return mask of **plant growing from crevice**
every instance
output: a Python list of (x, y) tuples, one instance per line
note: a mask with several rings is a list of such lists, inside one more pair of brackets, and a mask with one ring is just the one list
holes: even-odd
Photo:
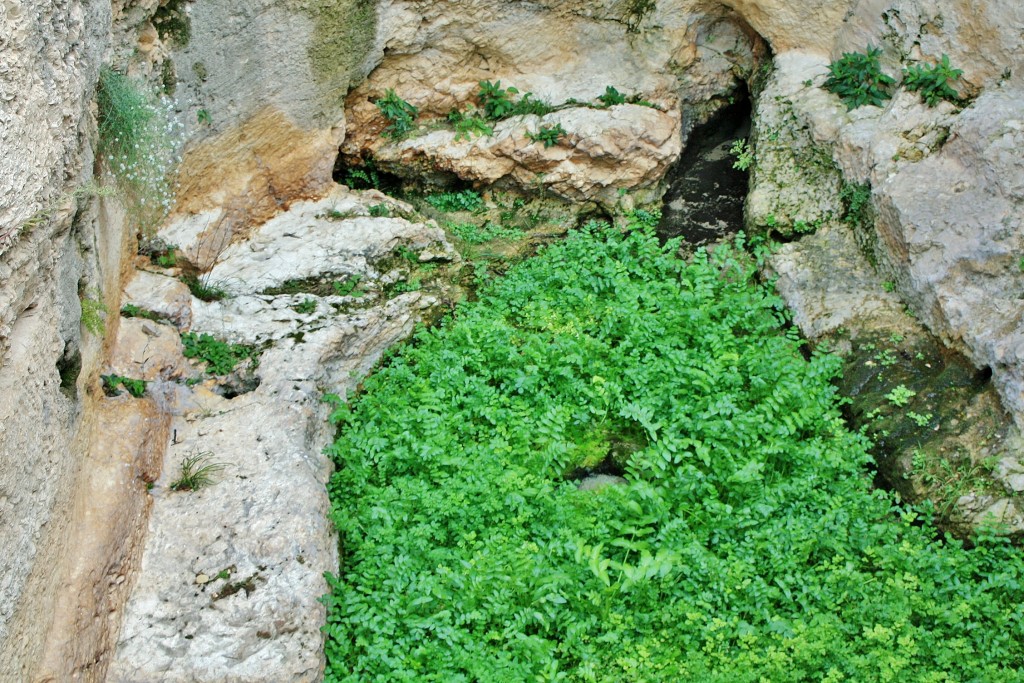
[(145, 393), (147, 384), (145, 380), (129, 378), (121, 375), (112, 374), (110, 375), (101, 375), (105, 395), (110, 396), (116, 396), (121, 394), (121, 389), (125, 390), (132, 396), (136, 398), (141, 398)]
[(904, 80), (904, 86), (910, 91), (919, 93), (923, 101), (930, 107), (935, 107), (940, 101), (944, 100), (954, 103), (959, 101), (958, 93), (949, 84), (957, 82), (962, 74), (962, 70), (953, 68), (950, 63), (948, 55), (943, 54), (939, 63), (932, 65), (916, 64), (903, 70)]
[(475, 212), (483, 209), (483, 200), (479, 192), (471, 190), (454, 191), (428, 195), (425, 200), (429, 205), (440, 211), (447, 213), (460, 211)]
[(180, 476), (168, 485), (171, 491), (196, 491), (214, 484), (213, 477), (227, 467), (226, 463), (214, 461), (212, 452), (205, 451), (184, 457), (180, 465)]
[(228, 296), (227, 291), (222, 287), (210, 281), (207, 275), (200, 276), (192, 275), (186, 275), (181, 277), (181, 281), (188, 287), (192, 295), (196, 298), (206, 302), (212, 302), (222, 300)]
[(839, 96), (849, 111), (865, 105), (880, 106), (892, 96), (890, 90), (895, 80), (883, 72), (879, 63), (880, 49), (869, 46), (865, 53), (844, 53), (842, 57), (829, 65), (829, 78), (822, 84), (825, 89)]
[(260, 351), (252, 346), (244, 344), (234, 344), (222, 341), (206, 333), (188, 332), (182, 335), (183, 355), (187, 358), (198, 360), (206, 364), (206, 373), (213, 375), (226, 375), (232, 372), (240, 362), (251, 359), (256, 361)]
[(385, 137), (397, 140), (406, 137), (414, 128), (414, 121), (419, 112), (418, 108), (399, 97), (393, 89), (387, 89), (385, 97), (375, 100), (374, 103), (383, 116), (388, 120), (389, 124), (381, 134)]
[(173, 118), (169, 101), (159, 100), (149, 92), (147, 86), (105, 66), (101, 71), (97, 92), (99, 128), (99, 149), (116, 181), (130, 215), (141, 235), (152, 235), (173, 204), (174, 193), (171, 177), (179, 162), (178, 150), (182, 136), (180, 127)]
[(108, 308), (101, 300), (102, 294), (97, 290), (93, 290), (92, 293), (80, 295), (81, 315), (81, 324), (90, 333), (97, 336), (102, 336), (105, 332), (105, 322), (104, 317), (108, 312)]
[(747, 171), (754, 161), (754, 156), (753, 151), (745, 139), (736, 139), (730, 147), (730, 152), (735, 158), (733, 165), (734, 170)]
[(447, 119), (456, 131), (455, 141), (470, 140), (475, 136), (488, 136), (493, 135), (493, 127), (483, 118), (477, 115), (478, 110), (470, 104), (465, 111), (453, 110), (447, 115)]
[(526, 137), (534, 142), (541, 142), (545, 148), (549, 148), (558, 144), (561, 139), (565, 137), (567, 133), (559, 122), (552, 126), (541, 126), (536, 133), (527, 132)]
[(528, 92), (516, 101), (515, 97), (521, 92), (515, 87), (502, 88), (500, 80), (495, 82), (487, 81), (480, 81), (477, 96), (478, 103), (483, 110), (486, 117), (491, 120), (501, 120), (512, 116), (529, 114), (542, 115), (549, 113), (554, 109), (551, 105), (533, 98), (532, 93)]
[(618, 91), (615, 87), (610, 85), (606, 86), (605, 93), (597, 98), (605, 108), (626, 103), (626, 96)]

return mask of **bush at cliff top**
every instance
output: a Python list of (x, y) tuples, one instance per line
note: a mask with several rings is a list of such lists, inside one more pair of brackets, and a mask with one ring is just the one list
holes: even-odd
[[(1020, 553), (994, 534), (980, 539), (972, 550), (938, 537), (926, 514), (895, 506), (890, 496), (871, 488), (865, 439), (844, 428), (831, 382), (839, 361), (818, 353), (806, 361), (777, 296), (754, 282), (754, 267), (740, 249), (724, 247), (682, 261), (674, 241), (662, 247), (648, 229), (626, 234), (591, 225), (512, 270), (438, 329), (423, 330), (364, 383), (362, 394), (334, 412), (341, 434), (330, 450), (339, 467), (329, 486), (342, 549), (340, 573), (330, 579), (327, 681), (564, 682), (719, 681), (1011, 681), (1024, 666), (1023, 562)], [(621, 458), (628, 485), (581, 492), (565, 474), (607, 455)]]

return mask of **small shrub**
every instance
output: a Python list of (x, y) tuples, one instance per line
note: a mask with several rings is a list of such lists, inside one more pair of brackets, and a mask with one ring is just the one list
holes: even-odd
[(383, 130), (382, 135), (393, 139), (401, 139), (414, 129), (414, 121), (418, 113), (418, 108), (399, 97), (393, 89), (388, 89), (384, 98), (377, 99), (374, 103), (385, 118), (389, 121), (389, 125)]
[(738, 139), (731, 145), (730, 152), (736, 159), (733, 164), (733, 168), (737, 170), (744, 171), (748, 170), (754, 160), (753, 150), (750, 148), (745, 139)]
[(390, 217), (390, 207), (385, 203), (380, 203), (369, 206), (369, 215), (372, 217)]
[(258, 358), (259, 351), (251, 346), (243, 344), (233, 344), (221, 341), (206, 333), (198, 334), (191, 331), (182, 335), (183, 355), (187, 358), (200, 360), (206, 364), (206, 373), (213, 375), (226, 375), (233, 371), (240, 361)]
[(300, 303), (294, 306), (293, 310), (302, 315), (307, 315), (314, 312), (316, 310), (317, 306), (316, 300), (307, 297)]
[(526, 135), (532, 142), (542, 142), (546, 149), (556, 145), (567, 133), (560, 123), (553, 126), (541, 126), (537, 133), (526, 132)]
[(493, 134), (493, 127), (487, 123), (485, 119), (477, 115), (477, 109), (471, 105), (465, 112), (458, 110), (450, 111), (447, 118), (454, 128), (456, 132), (455, 140), (471, 140), (474, 135), (479, 136), (489, 136)]
[(511, 116), (528, 114), (543, 115), (552, 112), (554, 107), (544, 102), (533, 98), (532, 93), (527, 92), (517, 101), (513, 98), (521, 92), (514, 87), (502, 88), (500, 82), (480, 81), (477, 96), (478, 102), (483, 109), (486, 117), (491, 120), (500, 120)]
[(80, 297), (81, 309), (81, 323), (87, 331), (94, 335), (101, 336), (105, 333), (105, 326), (104, 315), (108, 312), (108, 308), (100, 299), (101, 295), (99, 291), (95, 291), (91, 297), (87, 295)]
[(180, 278), (188, 287), (193, 296), (203, 301), (209, 302), (221, 300), (227, 297), (227, 292), (222, 288), (208, 281), (207, 277), (200, 277), (189, 275)]
[(626, 96), (618, 91), (617, 89), (610, 85), (605, 88), (605, 93), (597, 98), (605, 107), (609, 107), (626, 103)]
[(908, 90), (919, 93), (926, 104), (930, 107), (935, 107), (940, 101), (944, 100), (956, 103), (958, 99), (958, 94), (949, 84), (958, 81), (963, 72), (959, 69), (951, 68), (948, 55), (943, 54), (939, 63), (931, 66), (920, 64), (914, 65), (903, 70), (904, 78), (904, 84)]
[(471, 190), (465, 190), (457, 192), (450, 192), (428, 195), (424, 200), (437, 210), (448, 213), (452, 212), (461, 211), (476, 212), (483, 208), (483, 200), (481, 196), (478, 192)]
[(170, 209), (174, 195), (171, 176), (179, 161), (178, 153), (182, 137), (181, 128), (171, 115), (171, 103), (167, 100), (158, 100), (144, 85), (108, 68), (101, 69), (97, 94), (99, 129), (99, 152), (105, 158), (123, 196), (128, 211), (142, 234), (151, 235)]
[(101, 375), (104, 387), (104, 391), (107, 396), (115, 396), (120, 395), (122, 388), (135, 398), (140, 398), (145, 395), (146, 385), (146, 380), (134, 379), (114, 374), (109, 375)]
[(888, 89), (895, 83), (894, 79), (882, 72), (879, 62), (880, 49), (869, 47), (865, 53), (844, 53), (843, 57), (829, 64), (830, 75), (822, 87), (839, 96), (846, 106), (848, 111), (864, 105), (880, 106), (892, 96)]
[(180, 467), (180, 476), (168, 486), (172, 491), (195, 491), (213, 484), (213, 475), (225, 470), (226, 464), (212, 461), (213, 456), (212, 452), (205, 451), (187, 457), (182, 460)]

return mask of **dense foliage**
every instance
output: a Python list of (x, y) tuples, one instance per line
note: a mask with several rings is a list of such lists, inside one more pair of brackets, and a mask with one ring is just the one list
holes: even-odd
[(865, 53), (844, 53), (841, 58), (829, 64), (829, 77), (824, 84), (824, 88), (840, 97), (849, 111), (864, 105), (880, 106), (891, 97), (890, 88), (896, 81), (882, 71), (878, 60), (882, 50), (869, 46)]
[(958, 101), (958, 93), (949, 85), (958, 81), (964, 71), (951, 67), (948, 55), (943, 54), (939, 63), (932, 65), (916, 64), (904, 70), (904, 85), (908, 90), (918, 92), (929, 107), (934, 107), (943, 99), (954, 103)]
[[(683, 261), (675, 243), (662, 247), (648, 229), (626, 234), (590, 226), (513, 269), (439, 328), (425, 330), (366, 381), (351, 406), (337, 405), (338, 439), (329, 451), (339, 465), (330, 487), (342, 551), (340, 574), (330, 580), (327, 681), (485, 682), (585, 681), (1010, 681), (1024, 662), (1024, 606), (1020, 601), (1023, 564), (1017, 551), (992, 534), (971, 550), (936, 536), (929, 522), (870, 487), (865, 440), (843, 427), (831, 381), (838, 361), (822, 353), (805, 360), (777, 297), (753, 282), (753, 267), (742, 251), (725, 247)], [(566, 473), (609, 457), (623, 461), (628, 485), (581, 492)]]

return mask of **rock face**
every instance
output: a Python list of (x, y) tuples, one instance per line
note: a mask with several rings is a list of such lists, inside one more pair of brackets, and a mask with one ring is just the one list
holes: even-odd
[[(576, 201), (592, 199), (612, 207), (619, 189), (659, 196), (651, 191), (676, 159), (690, 129), (728, 99), (742, 78), (752, 72), (764, 45), (738, 16), (724, 7), (685, 0), (653, 4), (608, 2), (596, 4), (568, 0), (545, 6), (486, 2), (456, 3), (385, 2), (378, 7), (378, 37), (370, 57), (380, 66), (347, 98), (348, 133), (342, 151), (351, 164), (371, 155), (400, 175), (404, 164), (413, 164), (416, 173), (438, 172), (479, 183), (501, 182), (519, 189), (550, 188), (555, 194)], [(481, 80), (532, 93), (535, 100), (570, 107), (542, 117), (516, 117), (496, 124), (493, 135), (459, 143), (453, 131), (430, 130), (452, 110), (473, 103)], [(419, 108), (424, 129), (402, 143), (384, 143), (379, 137), (387, 122), (373, 103), (389, 89)], [(572, 101), (595, 104), (608, 87), (658, 103), (664, 111), (633, 106), (599, 110), (572, 106)], [(563, 142), (548, 149), (524, 136), (560, 124), (568, 132)]]
[[(377, 192), (357, 195), (337, 186), (323, 201), (300, 203), (257, 229), (250, 241), (227, 248), (210, 274), (211, 282), (223, 283), (229, 298), (214, 302), (191, 301), (191, 332), (261, 348), (254, 387), (211, 378), (193, 388), (158, 380), (181, 377), (181, 345), (152, 345), (132, 377), (154, 370), (152, 392), (172, 417), (163, 474), (152, 490), (154, 503), (140, 572), (125, 613), (120, 639), (108, 681), (312, 681), (320, 679), (323, 663), (321, 626), (326, 614), (318, 598), (328, 591), (323, 573), (337, 571), (336, 541), (329, 523), (326, 484), (332, 467), (322, 451), (332, 436), (323, 394), (347, 395), (387, 348), (411, 333), (414, 323), (440, 302), (441, 292), (415, 291), (387, 294), (383, 284), (397, 282), (396, 252), (437, 263), (457, 258), (440, 229), (397, 218), (371, 218), (368, 207), (377, 203)], [(211, 485), (194, 491), (174, 491), (170, 485), (182, 475), (182, 462), (192, 456), (220, 466)], [(125, 320), (117, 347), (136, 348), (132, 341), (152, 321)], [(358, 288), (342, 294), (323, 283), (358, 281)], [(145, 299), (131, 301), (142, 308)]]

